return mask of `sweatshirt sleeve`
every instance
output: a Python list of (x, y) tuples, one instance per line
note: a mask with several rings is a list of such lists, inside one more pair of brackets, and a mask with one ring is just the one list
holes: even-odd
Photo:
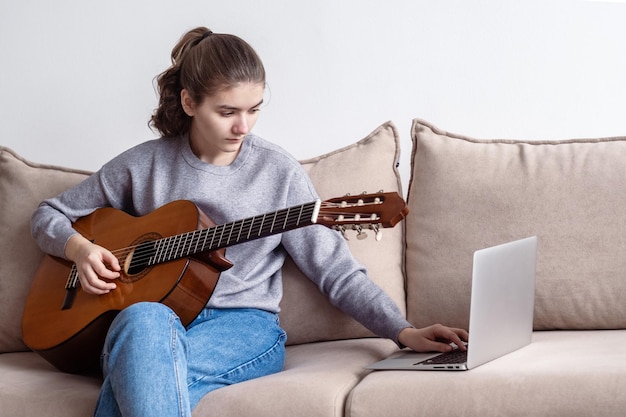
[[(332, 304), (354, 318), (377, 335), (394, 340), (398, 344), (398, 336), (401, 330), (412, 326), (406, 319), (393, 299), (368, 277), (366, 268), (355, 259), (340, 233), (319, 224), (283, 233), (282, 243), (294, 261), (303, 272), (329, 299)], [(300, 185), (294, 184), (294, 194), (303, 193), (298, 197), (303, 200), (311, 200), (311, 194), (305, 195), (307, 190), (314, 190), (307, 175), (303, 173)], [(317, 198), (315, 191), (308, 191), (314, 194), (312, 198)]]
[(31, 217), (31, 234), (40, 248), (45, 252), (58, 257), (65, 258), (65, 247), (70, 237), (77, 233), (72, 227), (72, 223), (78, 219), (88, 215), (100, 207), (112, 206), (113, 202), (102, 181), (102, 171), (99, 171), (77, 185), (57, 196), (43, 201), (38, 207)]

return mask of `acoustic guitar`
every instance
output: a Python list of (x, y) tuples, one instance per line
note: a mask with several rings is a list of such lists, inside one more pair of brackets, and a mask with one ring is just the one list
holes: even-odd
[(110, 250), (118, 259), (122, 267), (121, 276), (115, 280), (117, 288), (106, 295), (92, 295), (81, 291), (76, 265), (64, 259), (48, 255), (44, 256), (36, 272), (25, 306), (22, 322), (23, 339), (26, 345), (60, 370), (71, 373), (100, 373), (99, 357), (108, 328), (119, 311), (135, 303), (143, 301), (161, 302), (177, 313), (184, 325), (189, 324), (206, 305), (217, 283), (220, 272), (233, 266), (224, 255), (226, 247), (310, 225), (319, 224), (342, 231), (355, 230), (358, 238), (363, 238), (369, 228), (379, 237), (380, 227), (393, 227), (407, 215), (408, 209), (403, 199), (396, 193), (379, 193), (340, 197), (321, 202), (316, 201), (217, 226), (190, 201), (182, 200), (172, 202), (144, 216), (136, 217), (114, 208), (102, 208), (74, 222), (74, 229), (93, 242)]

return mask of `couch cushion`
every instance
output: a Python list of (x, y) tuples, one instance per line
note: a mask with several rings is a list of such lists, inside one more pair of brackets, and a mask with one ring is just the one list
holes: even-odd
[[(386, 122), (366, 137), (351, 145), (312, 159), (301, 161), (323, 200), (344, 195), (381, 191), (402, 193), (400, 179), (396, 166), (399, 156), (399, 141), (396, 129), (392, 123)], [(336, 309), (297, 268), (292, 261), (288, 259), (283, 270), (284, 296), (281, 305), (281, 323), (288, 335), (288, 344), (358, 337), (372, 335), (353, 319)], [(405, 300), (403, 268), (403, 228), (401, 224), (391, 229), (384, 229), (382, 241), (376, 241), (372, 232), (366, 240), (357, 240), (354, 232), (348, 232), (348, 244), (355, 257), (367, 267), (370, 277), (384, 289), (399, 305), (405, 312)]]
[[(346, 398), (350, 391), (363, 377), (365, 365), (379, 360), (391, 354), (397, 347), (392, 341), (379, 339), (367, 339), (316, 343), (287, 347), (285, 368), (283, 372), (216, 390), (203, 398), (194, 411), (193, 416), (257, 416), (342, 416)], [(33, 352), (0, 353), (0, 415), (15, 417), (29, 416), (68, 417), (92, 415), (100, 388), (101, 380), (97, 378), (61, 373)]]
[(0, 353), (26, 349), (21, 339), (21, 320), (23, 307), (33, 275), (43, 254), (32, 240), (30, 232), (30, 216), (42, 200), (55, 195), (84, 179), (88, 174), (87, 172), (28, 162), (5, 147), (0, 147), (0, 318)]
[(528, 416), (623, 416), (626, 408), (626, 365), (622, 347), (626, 342), (626, 330), (604, 331), (560, 331), (536, 332), (530, 345), (508, 355), (466, 372), (392, 371), (373, 372), (365, 377), (349, 395), (346, 410), (346, 417), (374, 417), (383, 416), (406, 417), (420, 416), (427, 417), (453, 417), (464, 416), (473, 417)]
[(0, 403), (2, 407), (0, 415), (15, 417), (37, 416), (56, 417), (82, 417), (92, 415), (101, 385), (99, 378), (62, 373), (33, 352), (0, 353)]
[(539, 240), (534, 329), (599, 329), (626, 328), (626, 235), (626, 192), (626, 138), (586, 139), (553, 141), (501, 140), (478, 140), (445, 132), (421, 120), (415, 120), (412, 129), (413, 147), (411, 180), (408, 195), (411, 214), (406, 221), (407, 252), (406, 256), (408, 319), (419, 326), (438, 322), (467, 328), (473, 250), (536, 234)]
[(380, 339), (360, 339), (304, 344), (287, 347), (285, 369), (280, 373), (222, 388), (206, 395), (194, 410), (193, 416), (214, 417), (244, 416), (265, 417), (283, 416), (332, 417), (343, 417), (346, 398), (367, 372), (362, 368), (368, 364), (383, 359), (398, 348), (392, 341)]

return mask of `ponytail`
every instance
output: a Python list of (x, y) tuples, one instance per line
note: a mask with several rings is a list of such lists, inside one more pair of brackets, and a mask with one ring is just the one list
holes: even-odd
[(216, 34), (204, 27), (198, 27), (184, 34), (172, 51), (171, 56), (172, 65), (156, 78), (159, 104), (151, 118), (150, 125), (161, 133), (162, 137), (174, 137), (189, 133), (192, 118), (184, 112), (181, 102), (181, 90), (186, 89), (195, 103), (201, 103), (204, 97), (211, 95), (222, 89), (232, 87), (240, 83), (254, 83), (265, 84), (265, 72), (262, 62), (251, 46), (240, 38), (230, 34)]

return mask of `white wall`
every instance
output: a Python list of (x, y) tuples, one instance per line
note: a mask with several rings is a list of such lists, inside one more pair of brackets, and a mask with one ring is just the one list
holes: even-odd
[(302, 1), (119, 0), (97, 1), (75, 0), (0, 0), (0, 142), (32, 160), (93, 170), (124, 149), (154, 136), (146, 125), (156, 101), (152, 78), (169, 64), (169, 51), (182, 33), (192, 27), (204, 24), (215, 31), (236, 33), (254, 45), (266, 64), (272, 97), (255, 131), (284, 147), (298, 158), (307, 158), (353, 143), (387, 120), (393, 120), (399, 129), (403, 146), (402, 171), (404, 183), (408, 183), (409, 128), (412, 117), (421, 117), (446, 130), (478, 137), (555, 138), (626, 135), (625, 105), (626, 101), (626, 3), (611, 1), (553, 0), (429, 0), (328, 0)]

